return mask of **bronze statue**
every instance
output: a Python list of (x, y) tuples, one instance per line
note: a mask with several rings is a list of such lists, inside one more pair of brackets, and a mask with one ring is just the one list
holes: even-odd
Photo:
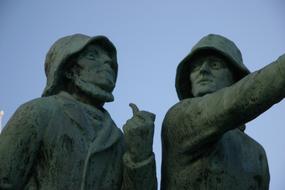
[(45, 65), (45, 70), (47, 78), (47, 84), (42, 97), (31, 101), (22, 105), (11, 118), (3, 130), (0, 137), (0, 189), (32, 189), (85, 190), (89, 189), (106, 190), (136, 190), (140, 189), (155, 190), (157, 186), (154, 155), (152, 149), (155, 115), (149, 112), (139, 111), (135, 104), (130, 104), (134, 115), (124, 126), (124, 135), (116, 126), (108, 112), (103, 107), (104, 103), (114, 100), (112, 93), (115, 86), (118, 68), (115, 47), (106, 37), (102, 36), (91, 37), (79, 34), (64, 37), (55, 42), (47, 54)]
[(245, 123), (252, 120), (283, 99), (285, 94), (285, 59), (284, 55), (266, 67), (251, 74), (243, 63), (241, 53), (234, 43), (223, 36), (211, 34), (204, 37), (194, 46), (189, 55), (184, 58), (178, 66), (176, 78), (176, 89), (180, 101), (171, 108), (164, 118), (162, 132), (162, 145), (163, 153), (161, 190), (168, 190), (212, 190), (216, 189), (225, 190), (243, 190), (250, 189), (267, 190), (269, 186), (269, 173), (267, 159), (263, 147), (254, 140), (244, 133)]

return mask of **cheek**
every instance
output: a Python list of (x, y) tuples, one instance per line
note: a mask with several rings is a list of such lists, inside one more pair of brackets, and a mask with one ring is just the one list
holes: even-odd
[(220, 88), (226, 87), (232, 84), (233, 82), (233, 78), (232, 74), (227, 71), (222, 71), (224, 72), (217, 73), (216, 77), (215, 78), (217, 87)]
[(197, 87), (196, 83), (194, 82), (193, 78), (190, 78), (189, 82), (189, 86), (190, 85), (192, 90), (195, 90)]
[(193, 84), (197, 77), (197, 73), (194, 72), (190, 74), (189, 77), (189, 78), (191, 85)]
[(225, 75), (225, 79), (224, 77), (225, 83), (227, 83), (229, 85), (234, 83), (234, 78), (231, 72), (227, 70), (226, 69)]
[(79, 76), (81, 78), (87, 81), (93, 81), (94, 79), (98, 78), (97, 69), (91, 68), (93, 69), (89, 69), (88, 68), (81, 70)]

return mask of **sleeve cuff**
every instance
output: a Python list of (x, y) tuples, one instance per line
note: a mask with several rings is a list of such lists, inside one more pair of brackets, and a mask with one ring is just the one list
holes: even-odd
[(125, 153), (123, 157), (123, 161), (126, 166), (133, 169), (139, 168), (149, 164), (153, 162), (154, 158), (154, 154), (152, 152), (151, 156), (150, 156), (146, 159), (143, 160), (139, 162), (136, 162), (132, 161), (128, 153)]

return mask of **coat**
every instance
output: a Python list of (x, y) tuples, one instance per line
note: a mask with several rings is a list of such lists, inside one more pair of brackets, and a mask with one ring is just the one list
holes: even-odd
[(60, 94), (37, 99), (31, 101), (21, 106), (9, 121), (2, 132), (0, 138), (0, 189), (11, 189), (64, 190), (90, 190), (88, 189), (96, 190), (155, 189), (156, 185), (155, 168), (154, 156), (140, 163), (133, 163), (123, 156), (125, 151), (124, 140), (122, 132), (117, 127), (106, 110), (101, 110), (79, 102), (74, 99), (68, 93), (60, 93)]
[(167, 113), (163, 121), (162, 136), (162, 147), (163, 151), (162, 166), (162, 177), (161, 190), (221, 190), (225, 189), (236, 190), (246, 190), (250, 189), (265, 190), (269, 189), (269, 171), (265, 152), (261, 145), (255, 141), (238, 128), (255, 118), (275, 104), (282, 100), (285, 95), (285, 57), (283, 54), (277, 61), (262, 69), (247, 76), (231, 86), (201, 97), (184, 99), (172, 107)]

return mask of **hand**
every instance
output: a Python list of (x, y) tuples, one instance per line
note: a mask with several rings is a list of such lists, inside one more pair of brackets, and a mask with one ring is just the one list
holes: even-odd
[(135, 104), (131, 103), (129, 104), (132, 109), (133, 113), (133, 117), (127, 121), (125, 125), (123, 127), (127, 149), (127, 154), (129, 154), (130, 159), (134, 162), (139, 162), (144, 160), (150, 157), (152, 154), (153, 137), (154, 133), (154, 126), (155, 114), (145, 111), (139, 111), (139, 110)]

